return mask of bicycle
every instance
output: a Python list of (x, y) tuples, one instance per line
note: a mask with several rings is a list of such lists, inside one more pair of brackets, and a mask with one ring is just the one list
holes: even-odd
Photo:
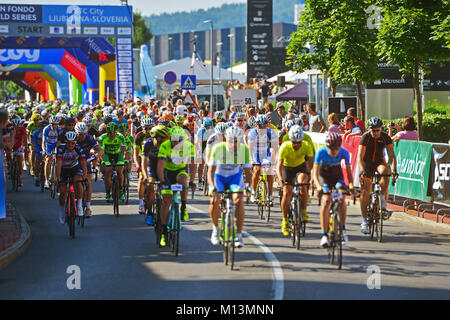
[(236, 233), (235, 212), (235, 208), (234, 203), (232, 198), (233, 192), (227, 190), (224, 192), (219, 192), (221, 198), (220, 205), (221, 218), (219, 226), (219, 237), (223, 252), (224, 264), (226, 265), (230, 264), (231, 271), (234, 269), (235, 255), (235, 241)]
[(267, 171), (270, 165), (264, 163), (261, 167), (262, 173), (259, 178), (256, 191), (256, 201), (258, 208), (258, 215), (261, 220), (265, 219), (264, 218), (264, 208), (266, 207), (267, 214), (266, 218), (266, 222), (269, 222), (270, 218), (270, 213), (271, 209), (270, 208), (272, 204), (269, 198), (268, 180), (267, 175)]
[(52, 158), (50, 166), (50, 174), (49, 178), (50, 190), (50, 194), (52, 199), (55, 199), (57, 192), (57, 187), (58, 189), (56, 178), (56, 151), (52, 151), (52, 155), (51, 153)]
[[(83, 213), (87, 212), (86, 211), (87, 206), (86, 205), (87, 186), (86, 181), (88, 180), (82, 180), (81, 183), (82, 183), (83, 191), (83, 200), (82, 198)], [(82, 228), (84, 228), (85, 220), (85, 214), (81, 215), (83, 216), (78, 216), (78, 225), (81, 225)]]
[[(174, 252), (175, 256), (178, 256), (179, 252), (179, 246), (180, 232), (182, 228), (181, 223), (180, 205), (181, 203), (179, 198), (178, 193), (190, 187), (184, 187), (180, 184), (174, 184), (170, 186), (173, 193), (173, 198), (169, 214), (169, 221), (167, 226), (168, 234), (169, 245), (172, 252)], [(168, 187), (163, 188), (167, 189)]]
[[(338, 269), (341, 270), (342, 266), (342, 248), (343, 238), (342, 231), (343, 233), (341, 214), (339, 210), (339, 200), (345, 195), (352, 195), (348, 192), (345, 193), (337, 191), (333, 188), (331, 193), (331, 197), (332, 201), (330, 207), (329, 219), (328, 232), (329, 244), (328, 248), (328, 253), (330, 264), (334, 264), (335, 258), (336, 258)], [(320, 198), (323, 193), (324, 192), (320, 190), (319, 194)]]
[(76, 203), (75, 198), (74, 183), (79, 182), (83, 182), (86, 180), (82, 180), (74, 181), (72, 176), (71, 178), (70, 176), (68, 184), (69, 186), (66, 199), (65, 206), (65, 214), (66, 222), (68, 223), (69, 231), (69, 235), (73, 240), (75, 237), (75, 220), (78, 216)]
[(149, 215), (154, 215), (154, 226), (156, 237), (156, 244), (160, 245), (160, 240), (162, 232), (162, 227), (160, 213), (160, 208), (162, 203), (162, 199), (161, 194), (159, 191), (160, 181), (154, 181), (149, 183), (154, 189), (154, 195), (155, 199), (154, 199), (152, 207), (148, 209), (147, 201), (147, 197), (149, 185), (145, 184), (145, 207), (147, 208), (145, 218), (146, 222)]
[(126, 159), (125, 162), (123, 169), (124, 182), (123, 183), (123, 191), (125, 196), (123, 201), (122, 199), (122, 203), (124, 203), (128, 204), (129, 198), (129, 188), (130, 182), (128, 174), (129, 173), (128, 168), (128, 162)]
[(120, 184), (116, 168), (117, 165), (114, 161), (112, 164), (112, 182), (111, 187), (112, 191), (111, 194), (113, 202), (113, 211), (115, 216), (118, 217), (119, 215), (119, 209), (120, 189)]
[[(373, 240), (375, 233), (377, 238), (378, 242), (382, 243), (383, 224), (383, 220), (388, 220), (387, 212), (381, 208), (381, 200), (380, 195), (381, 191), (381, 187), (379, 183), (382, 177), (390, 177), (390, 174), (380, 174), (376, 171), (372, 178), (372, 191), (369, 196), (369, 201), (367, 211), (367, 218), (369, 233), (369, 238)], [(393, 178), (392, 184), (395, 185), (395, 181)]]
[(44, 192), (45, 188), (45, 162), (43, 158), (41, 161), (39, 170), (40, 170), (39, 176), (40, 178), (40, 186), (41, 192)]
[(203, 180), (202, 178), (203, 184), (203, 193), (206, 197), (208, 194), (208, 176), (207, 178), (208, 172), (208, 165), (206, 164), (204, 165), (203, 174)]
[(309, 186), (309, 183), (295, 183), (292, 191), (291, 208), (289, 212), (289, 219), (290, 231), (292, 238), (293, 248), (294, 246), (298, 250), (300, 249), (301, 237), (305, 236), (306, 227), (306, 223), (303, 219), (303, 216), (301, 211), (300, 190), (300, 186)]

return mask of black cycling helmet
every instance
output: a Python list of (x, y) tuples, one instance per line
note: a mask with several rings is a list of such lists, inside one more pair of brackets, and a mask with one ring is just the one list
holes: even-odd
[(332, 148), (337, 148), (341, 146), (342, 142), (342, 138), (340, 134), (336, 133), (328, 133), (325, 139), (325, 143), (327, 147)]
[(371, 118), (368, 121), (368, 127), (372, 129), (373, 128), (378, 128), (383, 126), (383, 122), (382, 121), (379, 117), (376, 116)]
[(71, 118), (69, 117), (64, 120), (65, 125), (75, 124), (76, 122), (74, 118)]
[(104, 117), (104, 123), (107, 124), (112, 122), (113, 120), (113, 118), (109, 115), (108, 115)]
[(39, 123), (40, 128), (44, 128), (48, 126), (49, 125), (49, 121), (47, 120), (41, 120)]

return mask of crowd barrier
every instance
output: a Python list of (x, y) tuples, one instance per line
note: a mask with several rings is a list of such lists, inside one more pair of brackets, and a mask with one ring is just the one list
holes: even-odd
[[(396, 156), (399, 177), (395, 186), (389, 185), (389, 190), (390, 194), (416, 200), (432, 202), (439, 201), (450, 204), (450, 144), (434, 143), (419, 141), (400, 140), (394, 143), (394, 152)], [(349, 151), (351, 158), (352, 172), (354, 179), (354, 186), (359, 187), (359, 170), (357, 162), (358, 147), (360, 140), (360, 136), (353, 136), (344, 139), (342, 147)], [(326, 133), (312, 133), (308, 132), (313, 142), (316, 151), (325, 145), (325, 141)]]

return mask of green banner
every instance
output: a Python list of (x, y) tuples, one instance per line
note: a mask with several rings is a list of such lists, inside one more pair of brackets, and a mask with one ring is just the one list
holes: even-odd
[(408, 198), (425, 201), (428, 200), (427, 195), (431, 163), (432, 143), (403, 140), (394, 143), (394, 151), (396, 155), (397, 163), (397, 169), (399, 177), (395, 186), (389, 185), (389, 192), (392, 194)]

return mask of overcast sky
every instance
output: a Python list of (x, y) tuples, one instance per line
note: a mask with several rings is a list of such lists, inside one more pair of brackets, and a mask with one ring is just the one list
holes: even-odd
[[(243, 3), (247, 0), (167, 0), (128, 0), (128, 4), (133, 6), (135, 10), (139, 11), (145, 15), (159, 14), (164, 12), (169, 13), (180, 11), (188, 11), (200, 9), (206, 9), (212, 7), (219, 7), (223, 4), (228, 3)], [(1, 3), (18, 4), (40, 4), (67, 5), (74, 4), (74, 0), (58, 0), (54, 1), (48, 0), (0, 0)], [(76, 0), (75, 3), (79, 5), (119, 5), (121, 4), (120, 0)]]

